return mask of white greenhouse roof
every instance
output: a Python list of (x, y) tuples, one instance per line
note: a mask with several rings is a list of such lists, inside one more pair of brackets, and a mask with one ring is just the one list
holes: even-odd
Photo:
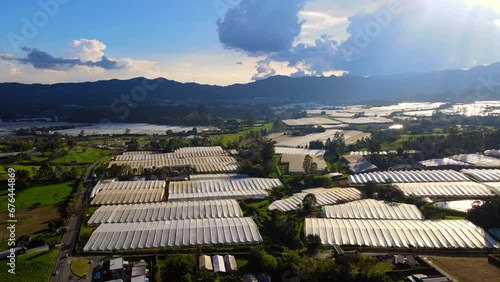
[(186, 220), (160, 221), (151, 222), (102, 224), (94, 231), (84, 248), (85, 251), (100, 251), (123, 250), (157, 248), (208, 245), (223, 245), (252, 244), (262, 242), (262, 238), (255, 223), (252, 218), (245, 218), (192, 219)]
[(396, 183), (441, 182), (455, 182), (466, 181), (470, 180), (464, 175), (454, 170), (433, 170), (425, 171), (419, 170), (421, 171), (393, 171), (373, 172), (350, 175), (348, 178), (349, 184), (355, 186), (360, 185), (364, 185), (368, 182), (371, 181), (375, 183), (384, 183), (389, 182)]
[[(283, 154), (281, 157), (281, 163), (288, 163), (288, 171), (291, 173), (305, 173), (303, 166), (304, 160), (306, 156), (307, 155), (299, 154)], [(322, 155), (312, 155), (313, 162), (317, 164), (317, 170), (320, 171), (324, 171), (327, 167), (327, 165)]]
[(346, 245), (361, 246), (384, 247), (408, 247), (431, 248), (500, 248), (500, 244), (482, 229), (465, 220), (440, 220), (436, 221), (426, 220), (375, 220), (353, 219), (336, 219), (306, 218), (304, 230), (305, 235), (316, 234), (320, 236), (323, 244), (328, 245)]
[(414, 205), (400, 203), (380, 201), (372, 199), (362, 199), (364, 200), (355, 201), (347, 203), (330, 206), (323, 206), (322, 213), (323, 217), (328, 218), (360, 219), (404, 219), (408, 220), (410, 219), (419, 220), (424, 219), (424, 217), (418, 208)]
[(470, 182), (457, 182), (413, 183), (397, 183), (393, 186), (402, 191), (405, 195), (409, 196), (413, 196), (448, 197), (460, 197), (483, 196), (495, 196), (495, 193), (490, 190), (493, 190), (484, 185), (474, 182), (468, 181)]
[(432, 167), (451, 166), (469, 166), (469, 164), (449, 158), (444, 158), (440, 159), (431, 159), (418, 162), (424, 167)]
[(212, 180), (172, 181), (169, 185), (169, 201), (188, 200), (200, 200), (216, 198), (221, 199), (238, 199), (263, 198), (269, 196), (265, 190), (267, 190), (284, 185), (278, 179), (256, 178), (240, 178), (238, 179)]
[(455, 160), (468, 163), (473, 165), (477, 167), (483, 167), (487, 168), (494, 167), (500, 167), (500, 159), (492, 157), (482, 155), (478, 154), (459, 154), (461, 155), (456, 155), (449, 157)]
[(94, 212), (88, 222), (89, 225), (95, 225), (105, 223), (118, 223), (143, 222), (188, 219), (219, 218), (243, 217), (240, 207), (235, 200), (214, 200), (210, 201), (204, 201), (168, 202), (128, 205), (116, 205), (102, 206)]
[(493, 157), (500, 158), (500, 150), (494, 149), (490, 149), (492, 150), (485, 150), (484, 153), (485, 155)]
[(235, 172), (238, 168), (238, 163), (234, 158), (226, 156), (227, 157), (220, 157), (189, 159), (154, 160), (132, 161), (111, 161), (110, 166), (114, 164), (119, 165), (129, 165), (133, 168), (138, 168), (136, 169), (142, 170), (146, 168), (171, 167), (193, 167), (197, 172), (202, 173), (225, 172)]
[(462, 169), (461, 172), (481, 182), (500, 182), (500, 169)]
[(361, 195), (360, 191), (354, 188), (317, 188), (313, 189), (304, 190), (300, 193), (295, 194), (289, 198), (275, 201), (268, 207), (268, 210), (274, 210), (289, 211), (296, 210), (302, 205), (302, 201), (305, 196), (310, 193), (315, 194), (318, 206), (321, 206), (334, 204), (340, 201), (349, 201), (361, 199)]
[(278, 154), (290, 154), (294, 155), (298, 154), (303, 155), (309, 155), (313, 156), (314, 155), (321, 156), (325, 155), (326, 151), (324, 150), (305, 149), (301, 148), (297, 148), (279, 147), (275, 147), (275, 153)]
[(250, 177), (246, 174), (226, 173), (228, 174), (204, 174), (190, 175), (190, 180), (219, 180), (236, 179), (246, 178)]
[(122, 155), (149, 155), (157, 153), (158, 152), (152, 151), (126, 151), (122, 153), (124, 154)]
[(91, 205), (107, 205), (126, 204), (130, 204), (149, 203), (158, 202), (162, 201), (165, 191), (164, 188), (154, 188), (150, 189), (138, 189), (116, 190), (106, 190), (102, 191), (95, 196), (91, 201)]
[(144, 181), (123, 181), (105, 180), (103, 181), (99, 181), (93, 189), (90, 197), (92, 198), (102, 191), (107, 190), (118, 190), (139, 189), (166, 189), (166, 182), (162, 180)]

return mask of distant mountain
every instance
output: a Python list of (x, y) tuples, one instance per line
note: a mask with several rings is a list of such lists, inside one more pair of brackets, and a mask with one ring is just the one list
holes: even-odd
[[(352, 76), (308, 77), (294, 78), (283, 76), (277, 76), (246, 84), (237, 84), (224, 87), (205, 85), (194, 83), (182, 83), (161, 78), (154, 80), (146, 80), (147, 86), (144, 78), (77, 83), (60, 83), (51, 85), (37, 84), (0, 83), (1, 112), (9, 112), (18, 109), (32, 109), (36, 111), (46, 109), (56, 109), (64, 105), (77, 105), (81, 107), (109, 107), (114, 101), (119, 100), (142, 87), (147, 88), (146, 96), (140, 103), (160, 105), (166, 101), (175, 102), (185, 100), (214, 102), (261, 98), (277, 101), (286, 101), (346, 103), (356, 103), (386, 101), (446, 100), (453, 99), (458, 101), (475, 97), (474, 91), (486, 81), (493, 80), (492, 89), (480, 88), (481, 94), (477, 99), (499, 99), (500, 91), (493, 91), (495, 86), (500, 86), (500, 62), (487, 66), (481, 66), (466, 70), (449, 70), (424, 73), (408, 73), (396, 75), (379, 75), (367, 77)], [(133, 93), (142, 99), (142, 92), (137, 91)], [(151, 88), (154, 83), (158, 83), (157, 87)]]

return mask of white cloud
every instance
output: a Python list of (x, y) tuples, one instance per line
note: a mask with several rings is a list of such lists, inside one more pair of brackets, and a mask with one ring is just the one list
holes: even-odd
[(67, 46), (66, 53), (69, 58), (75, 59), (79, 59), (83, 61), (90, 61), (95, 62), (100, 60), (104, 55), (104, 50), (106, 49), (106, 45), (98, 40), (94, 39), (88, 39), (82, 38), (78, 40), (74, 40)]

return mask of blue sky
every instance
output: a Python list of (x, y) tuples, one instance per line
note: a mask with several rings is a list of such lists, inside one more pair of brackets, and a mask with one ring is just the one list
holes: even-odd
[(348, 0), (195, 0), (173, 1), (99, 1), (53, 0), (21, 1), (7, 0), (0, 3), (0, 81), (55, 83), (71, 81), (91, 81), (115, 78), (123, 79), (140, 76), (151, 77), (164, 77), (180, 81), (223, 85), (248, 82), (278, 74), (295, 76), (344, 74), (371, 75), (459, 68), (463, 69), (500, 61), (500, 14), (500, 1), (492, 0)]

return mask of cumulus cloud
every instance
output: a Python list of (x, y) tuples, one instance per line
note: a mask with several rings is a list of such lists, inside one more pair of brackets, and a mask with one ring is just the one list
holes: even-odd
[(260, 80), (268, 78), (273, 76), (277, 73), (275, 69), (271, 66), (271, 60), (269, 59), (258, 61), (256, 69), (257, 73), (252, 76), (252, 80)]
[(104, 55), (104, 50), (106, 49), (106, 45), (102, 42), (95, 39), (88, 39), (82, 38), (78, 40), (73, 40), (68, 46), (66, 52), (70, 58), (77, 59), (84, 61), (90, 61), (95, 62), (100, 60)]
[[(219, 33), (222, 43), (226, 46), (265, 56), (263, 60), (259, 61), (253, 79), (263, 79), (276, 71), (270, 67), (271, 62), (284, 63), (296, 70), (293, 76), (308, 75), (322, 75), (336, 71), (343, 71), (357, 75), (392, 74), (413, 71), (423, 72), (447, 69), (465, 69), (478, 65), (485, 65), (500, 61), (500, 16), (495, 10), (488, 6), (470, 5), (467, 0), (416, 1), (404, 0), (372, 0), (367, 9), (354, 9), (360, 1), (356, 0), (344, 5), (345, 11), (356, 11), (348, 20), (345, 38), (335, 39), (331, 35), (323, 35), (316, 39), (305, 42), (292, 40), (302, 37), (310, 29), (319, 29), (326, 34), (330, 32), (324, 27), (333, 26), (341, 21), (327, 17), (327, 13), (310, 10), (302, 11), (297, 6), (283, 5), (288, 16), (274, 18), (273, 33), (295, 35), (286, 37), (275, 37), (276, 41), (283, 43), (280, 48), (266, 48), (268, 36), (259, 33), (257, 38), (250, 36), (240, 40), (235, 36), (224, 42), (219, 22)], [(232, 26), (231, 33), (246, 35), (246, 30), (256, 28), (254, 22), (262, 21), (258, 14), (252, 14), (254, 21), (247, 20), (250, 14), (241, 12), (242, 8), (238, 6), (228, 18), (229, 22), (239, 23)], [(262, 46), (253, 48), (246, 43), (251, 39)], [(294, 33), (289, 33), (288, 24), (293, 27)], [(298, 37), (296, 31), (302, 29)], [(299, 18), (307, 20), (302, 22)]]
[(77, 66), (98, 67), (109, 70), (112, 69), (119, 69), (123, 67), (119, 62), (111, 60), (105, 56), (103, 56), (97, 61), (83, 61), (79, 59), (72, 59), (52, 56), (46, 52), (39, 50), (35, 48), (27, 48), (25, 47), (21, 49), (28, 54), (24, 57), (18, 57), (10, 55), (0, 55), (0, 59), (19, 62), (23, 64), (28, 64), (32, 66), (37, 69), (44, 69), (62, 71), (68, 70), (72, 68)]
[(300, 34), (302, 23), (299, 19), (298, 13), (302, 10), (305, 4), (306, 0), (242, 0), (240, 4), (230, 9), (227, 13), (224, 18), (217, 21), (219, 39), (225, 48), (241, 50), (251, 55), (260, 55), (290, 49), (296, 37)]

